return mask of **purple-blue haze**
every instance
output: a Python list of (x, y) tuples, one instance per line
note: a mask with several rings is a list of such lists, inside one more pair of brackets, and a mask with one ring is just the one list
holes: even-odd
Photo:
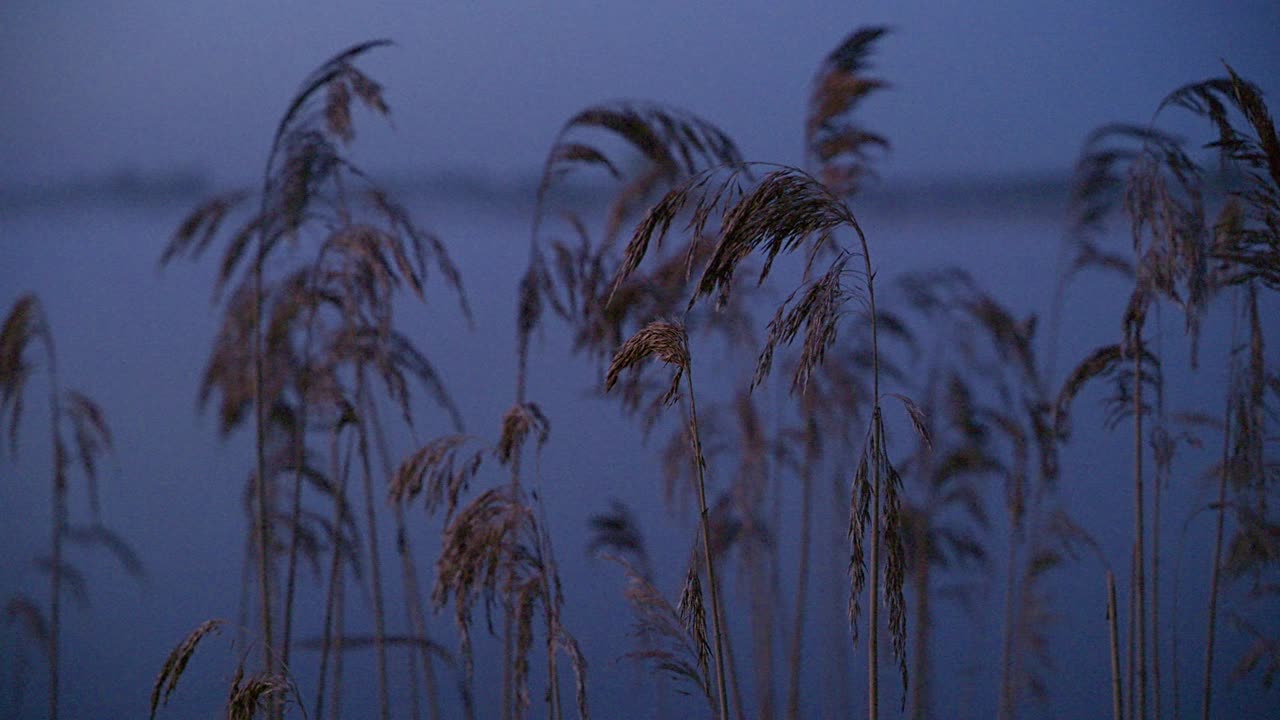
[[(255, 182), (282, 108), (305, 74), (340, 48), (371, 37), (396, 41), (359, 64), (385, 87), (393, 123), (359, 113), (352, 156), (371, 176), (389, 180), (418, 222), (440, 234), (460, 266), (477, 322), (470, 330), (442, 287), (429, 288), (428, 307), (406, 306), (401, 325), (436, 362), (473, 432), (493, 437), (513, 395), (515, 287), (525, 264), (536, 174), (558, 128), (577, 110), (604, 99), (644, 98), (688, 108), (723, 128), (751, 159), (798, 164), (809, 83), (819, 60), (856, 25), (887, 24), (895, 29), (877, 45), (873, 67), (892, 87), (870, 98), (858, 118), (893, 142), (870, 194), (853, 204), (884, 276), (953, 264), (969, 269), (999, 299), (1023, 314), (1048, 312), (1064, 230), (1066, 177), (1089, 130), (1111, 121), (1148, 122), (1162, 97), (1182, 84), (1221, 74), (1224, 60), (1280, 104), (1280, 4), (1274, 3), (979, 3), (559, 3), (534, 5), (295, 3), (48, 3), (14, 0), (0, 15), (0, 309), (28, 290), (41, 295), (55, 336), (63, 381), (93, 394), (109, 415), (117, 447), (103, 479), (103, 518), (139, 549), (149, 574), (140, 584), (88, 549), (73, 551), (88, 580), (89, 607), (68, 602), (63, 615), (63, 718), (142, 717), (163, 657), (193, 627), (212, 616), (238, 622), (246, 526), (242, 493), (253, 450), (249, 432), (219, 439), (214, 412), (196, 413), (195, 396), (218, 318), (210, 303), (214, 265), (178, 263), (160, 272), (155, 261), (175, 226), (207, 191)], [(587, 652), (592, 713), (601, 718), (694, 717), (700, 707), (620, 657), (632, 647), (619, 569), (587, 555), (588, 519), (616, 497), (635, 509), (660, 568), (659, 586), (675, 594), (694, 529), (693, 512), (669, 513), (662, 502), (656, 441), (643, 444), (635, 424), (598, 396), (599, 368), (570, 352), (568, 333), (554, 323), (535, 342), (530, 393), (552, 420), (552, 438), (536, 471), (565, 585), (565, 619)], [(1026, 717), (1097, 718), (1110, 712), (1102, 562), (1086, 552), (1053, 582), (1055, 666), (1044, 705), (1030, 705)], [(1127, 432), (1103, 430), (1098, 392), (1079, 399), (1083, 414), (1064, 458), (1062, 500), (1098, 544), (1124, 589), (1131, 528)], [(1169, 497), (1169, 555), (1182, 584), (1164, 583), (1161, 607), (1178, 602), (1182, 715), (1197, 713), (1211, 529), (1203, 456), (1193, 455)], [(977, 597), (978, 614), (937, 602), (932, 691), (936, 717), (995, 717), (1000, 632), (996, 573)], [(16, 453), (0, 452), (0, 599), (20, 588), (40, 599), (46, 582), (33, 563), (48, 548), (48, 468), (39, 403), (31, 402)], [(865, 647), (850, 643), (843, 621), (844, 567), (815, 561), (803, 715), (830, 718), (841, 702), (864, 713)], [(1126, 289), (1118, 281), (1089, 277), (1070, 291), (1055, 361), (1059, 377), (1086, 349), (1117, 340)], [(229, 630), (200, 648), (162, 719), (217, 714), (237, 658), (257, 650)], [(1245, 642), (1220, 620), (1218, 717), (1277, 717), (1280, 699), (1253, 677), (1226, 680)], [(14, 705), (15, 634), (0, 630), (0, 716), (42, 717), (45, 681), (39, 656), (32, 654), (21, 707)], [(479, 717), (496, 717), (499, 642), (489, 638), (479, 617), (477, 656)], [(348, 716), (373, 716), (372, 651), (348, 658)], [(1216, 409), (1224, 368), (1208, 361), (1178, 398), (1197, 409)], [(411, 510), (421, 577), (428, 578), (439, 548), (439, 520)], [(319, 618), (322, 583), (302, 574), (301, 616)], [(404, 662), (394, 659), (395, 717), (408, 717)], [(300, 651), (295, 673), (309, 704), (316, 655)], [(1207, 321), (1205, 356), (1226, 344), (1221, 310)], [(853, 671), (843, 678), (825, 661), (837, 643), (847, 643)], [(368, 629), (366, 593), (352, 592), (350, 627)], [(433, 634), (453, 645), (452, 609), (431, 618)], [(884, 672), (886, 707), (896, 709), (895, 674)], [(1185, 122), (1178, 130), (1208, 141), (1207, 125)], [(794, 556), (795, 539), (781, 528), (782, 557)], [(1169, 346), (1182, 347), (1179, 322), (1169, 319)], [(842, 532), (834, 523), (817, 542), (836, 543)], [(393, 624), (404, 624), (398, 599), (387, 610)], [(532, 716), (546, 715), (537, 685)], [(733, 366), (732, 359), (711, 357), (705, 367)], [(389, 596), (399, 598), (398, 576), (388, 578)], [(445, 427), (427, 422), (416, 439)]]

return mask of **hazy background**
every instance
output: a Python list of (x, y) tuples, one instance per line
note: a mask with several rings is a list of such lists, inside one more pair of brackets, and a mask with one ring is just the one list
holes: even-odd
[(365, 132), (361, 153), (373, 170), (414, 172), (462, 169), (507, 178), (536, 169), (553, 134), (564, 120), (586, 104), (614, 98), (648, 98), (681, 105), (721, 125), (752, 159), (797, 160), (808, 85), (818, 60), (857, 24), (889, 24), (899, 31), (880, 47), (876, 63), (895, 90), (866, 107), (867, 124), (888, 130), (896, 148), (884, 171), (891, 176), (947, 178), (1064, 170), (1070, 166), (1085, 132), (1114, 119), (1145, 122), (1168, 90), (1221, 71), (1222, 59), (1269, 90), (1279, 62), (1280, 4), (1266, 0), (1231, 2), (870, 2), (854, 3), (686, 2), (410, 3), (107, 2), (10, 0), (0, 21), (0, 90), (5, 98), (0, 136), (0, 182), (23, 185), (130, 168), (207, 170), (222, 182), (246, 180), (258, 169), (286, 96), (318, 61), (357, 40), (391, 37), (399, 47), (368, 58), (367, 67), (390, 90), (396, 133)]
[[(875, 71), (894, 86), (870, 99), (859, 119), (890, 137), (894, 148), (880, 166), (884, 181), (854, 206), (886, 274), (958, 262), (1021, 313), (1047, 311), (1064, 215), (1063, 183), (1087, 132), (1112, 120), (1145, 123), (1170, 89), (1234, 68), (1280, 105), (1280, 3), (916, 3), (639, 3), (625, 7), (582, 2), (533, 7), (470, 3), (342, 4), (11, 2), (0, 8), (0, 308), (28, 289), (42, 295), (57, 341), (64, 383), (84, 388), (105, 406), (118, 448), (104, 483), (104, 518), (139, 547), (150, 574), (141, 586), (98, 556), (77, 550), (73, 558), (89, 577), (92, 605), (65, 609), (64, 717), (138, 717), (166, 652), (206, 617), (236, 618), (244, 527), (240, 495), (251, 452), (245, 437), (218, 440), (214, 417), (194, 414), (194, 397), (217, 320), (208, 303), (213, 267), (183, 264), (159, 274), (154, 263), (171, 232), (203, 193), (257, 180), (277, 119), (304, 75), (338, 50), (365, 39), (389, 36), (397, 46), (369, 54), (359, 65), (385, 87), (394, 127), (359, 112), (353, 158), (374, 176), (393, 181), (419, 222), (442, 235), (461, 268), (478, 320), (471, 332), (441, 294), (402, 320), (442, 369), (473, 431), (492, 436), (511, 397), (515, 283), (526, 259), (533, 182), (555, 132), (579, 108), (610, 98), (645, 98), (680, 105), (721, 126), (751, 159), (799, 163), (809, 82), (820, 59), (858, 24), (889, 24), (896, 30), (876, 45)], [(649, 681), (623, 661), (629, 619), (616, 569), (585, 557), (587, 518), (616, 496), (635, 506), (658, 558), (683, 557), (692, 525), (662, 513), (652, 454), (612, 403), (589, 399), (594, 367), (567, 357), (568, 339), (553, 326), (538, 344), (531, 397), (546, 407), (554, 432), (540, 471), (569, 605), (565, 622), (580, 636), (592, 665), (592, 705), (597, 717), (653, 717), (628, 698), (648, 697)], [(0, 597), (20, 588), (41, 599), (46, 581), (30, 565), (47, 543), (48, 489), (42, 410), (31, 400), (18, 455), (0, 453)], [(1099, 564), (1086, 562), (1060, 582), (1062, 617), (1054, 638), (1059, 667), (1043, 717), (1094, 717), (1107, 710)], [(1072, 444), (1090, 447), (1064, 462), (1065, 500), (1117, 564), (1129, 539), (1129, 497), (1106, 472), (1125, 472), (1126, 437), (1082, 430)], [(935, 696), (942, 715), (983, 718), (993, 715), (999, 629), (941, 608)], [(1099, 282), (1073, 294), (1058, 372), (1084, 349), (1117, 338), (1123, 287)], [(215, 715), (240, 648), (228, 648), (202, 648), (164, 718)], [(1185, 679), (1198, 677), (1205, 557), (1187, 552)], [(815, 717), (844, 686), (855, 700), (864, 691), (861, 671), (846, 682), (815, 666), (806, 694)], [(1278, 705), (1254, 680), (1221, 689), (1221, 709), (1265, 715)], [(0, 632), (0, 711), (11, 707), (12, 634)], [(1190, 481), (1169, 504), (1180, 523), (1205, 489)], [(26, 690), (29, 717), (43, 711), (43, 679), (39, 662)], [(435, 561), (438, 525), (422, 521), (419, 564)], [(813, 571), (819, 594), (844, 592), (819, 563)], [(348, 708), (371, 708), (372, 689), (352, 688)], [(494, 647), (477, 647), (481, 687), (494, 686), (483, 659)], [(1210, 535), (1204, 516), (1185, 539), (1189, 548)], [(1201, 389), (1221, 386), (1221, 370), (1208, 363)], [(352, 686), (371, 665), (353, 656), (348, 666)], [(451, 644), (450, 610), (432, 625)], [(848, 642), (840, 629), (813, 643)], [(1204, 126), (1189, 124), (1189, 137), (1209, 138)], [(674, 593), (679, 568), (661, 586)]]

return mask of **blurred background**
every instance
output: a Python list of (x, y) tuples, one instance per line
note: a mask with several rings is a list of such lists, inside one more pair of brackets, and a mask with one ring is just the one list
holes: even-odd
[[(872, 243), (883, 276), (958, 264), (1019, 315), (1048, 312), (1059, 270), (1071, 170), (1089, 131), (1109, 122), (1149, 123), (1162, 98), (1184, 84), (1224, 74), (1223, 61), (1280, 103), (1280, 3), (1268, 2), (854, 3), (456, 3), (40, 2), (9, 0), (0, 13), (0, 306), (6, 309), (25, 291), (39, 294), (54, 334), (62, 379), (96, 397), (112, 423), (115, 451), (101, 479), (103, 519), (139, 551), (147, 576), (134, 580), (105, 557), (76, 550), (90, 598), (63, 609), (63, 718), (142, 717), (164, 656), (191, 629), (207, 618), (237, 618), (244, 576), (244, 481), (253, 459), (251, 431), (219, 438), (215, 413), (195, 408), (201, 373), (220, 318), (211, 303), (214, 263), (156, 265), (161, 251), (183, 218), (210, 193), (258, 183), (277, 121), (306, 73), (342, 48), (372, 38), (395, 41), (358, 62), (385, 89), (391, 123), (358, 110), (351, 158), (407, 205), (416, 222), (440, 235), (460, 269), (476, 319), (472, 329), (439, 286), (399, 318), (446, 380), (470, 431), (493, 438), (513, 394), (516, 288), (528, 258), (530, 226), (540, 169), (556, 133), (572, 114), (602, 100), (641, 98), (685, 108), (724, 129), (748, 159), (800, 165), (811, 80), (822, 59), (860, 24), (889, 25), (871, 60), (890, 87), (860, 106), (858, 122), (887, 136), (893, 147), (875, 164), (880, 176), (851, 205)], [(537, 468), (566, 595), (566, 615), (590, 663), (590, 701), (596, 717), (698, 716), (699, 705), (668, 691), (622, 656), (631, 648), (621, 572), (588, 554), (589, 518), (618, 498), (632, 507), (649, 537), (651, 557), (674, 559), (656, 581), (674, 602), (695, 526), (693, 512), (670, 511), (663, 502), (659, 452), (599, 389), (600, 367), (571, 351), (569, 332), (552, 321), (535, 341), (530, 394), (551, 420), (553, 434)], [(1099, 717), (1110, 711), (1101, 563), (1089, 556), (1054, 580), (1053, 675), (1043, 704), (1029, 704), (1025, 717)], [(35, 559), (45, 552), (49, 523), (47, 419), (32, 400), (15, 448), (0, 453), (0, 595), (48, 592)], [(1131, 522), (1126, 436), (1088, 418), (1065, 451), (1063, 501), (1123, 577)], [(995, 717), (999, 616), (941, 608), (931, 684), (935, 717)], [(1197, 707), (1211, 522), (1202, 512), (1212, 487), (1191, 460), (1183, 483), (1170, 490), (1170, 556), (1185, 584), (1162, 591), (1183, 603), (1184, 716)], [(831, 717), (864, 705), (864, 655), (841, 623), (816, 613), (803, 717)], [(1089, 277), (1072, 289), (1059, 340), (1056, 383), (1089, 347), (1118, 340), (1126, 289), (1118, 279)], [(198, 653), (162, 718), (216, 715), (242, 645), (230, 630)], [(18, 668), (18, 636), (12, 624), (0, 633), (0, 716), (43, 717), (45, 680), (37, 653)], [(1275, 717), (1280, 701), (1253, 676), (1228, 682), (1229, 669), (1249, 642), (1224, 630), (1219, 717)], [(354, 718), (373, 715), (372, 652), (350, 654), (346, 707)], [(500, 647), (477, 620), (478, 717), (496, 717), (497, 671), (485, 663)], [(1218, 408), (1225, 366), (1210, 360), (1181, 384), (1187, 406)], [(425, 594), (439, 545), (440, 520), (410, 511)], [(815, 603), (837, 606), (846, 588), (841, 564), (814, 563)], [(452, 610), (431, 617), (432, 636), (453, 648)], [(1213, 137), (1207, 123), (1171, 120), (1196, 145)], [(315, 657), (302, 653), (295, 675), (309, 702)], [(367, 599), (353, 592), (348, 628), (367, 626)], [(321, 582), (304, 573), (304, 605), (322, 608)], [(1225, 348), (1226, 331), (1208, 330), (1202, 347)], [(409, 717), (403, 689), (392, 697), (395, 717)], [(829, 660), (845, 642), (853, 671)], [(1003, 597), (994, 579), (978, 605)], [(897, 685), (881, 691), (896, 717)], [(785, 519), (777, 542), (794, 547)], [(539, 689), (531, 712), (544, 717)]]

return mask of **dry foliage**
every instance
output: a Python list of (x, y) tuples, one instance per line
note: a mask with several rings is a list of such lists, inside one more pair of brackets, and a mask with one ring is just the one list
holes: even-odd
[(429, 442), (404, 459), (391, 480), (389, 492), (390, 499), (397, 503), (410, 502), (425, 490), (426, 511), (433, 513), (444, 503), (446, 520), (451, 518), (459, 502), (460, 495), (466, 491), (480, 469), (485, 453), (484, 449), (468, 449), (467, 445), (475, 443), (472, 437), (454, 433)]
[(637, 642), (637, 648), (627, 653), (626, 658), (649, 664), (657, 671), (679, 682), (689, 683), (700, 692), (707, 702), (709, 710), (714, 711), (709, 663), (710, 649), (708, 645), (704, 607), (696, 567), (691, 565), (678, 607), (673, 607), (647, 577), (624, 558), (606, 556), (622, 565), (627, 584), (624, 595), (632, 610), (634, 621), (632, 633)]
[(158, 706), (167, 704), (168, 699), (176, 689), (177, 685), (198, 645), (207, 635), (219, 632), (225, 621), (215, 619), (204, 622), (187, 635), (168, 655), (155, 681), (151, 695), (149, 717), (154, 719)]
[(883, 135), (867, 130), (852, 120), (851, 114), (868, 95), (887, 86), (885, 81), (868, 75), (870, 55), (877, 40), (889, 31), (886, 27), (870, 26), (859, 28), (851, 33), (824, 60), (813, 80), (805, 131), (805, 139), (809, 157), (823, 183), (840, 196), (852, 195), (860, 189), (867, 177), (873, 175), (869, 162), (873, 150), (887, 151), (890, 142)]

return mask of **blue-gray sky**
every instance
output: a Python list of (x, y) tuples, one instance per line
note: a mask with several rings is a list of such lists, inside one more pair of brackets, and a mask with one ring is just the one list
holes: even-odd
[(808, 82), (818, 61), (855, 25), (877, 23), (897, 28), (881, 45), (875, 66), (895, 87), (866, 106), (865, 121), (891, 135), (896, 149), (884, 169), (889, 176), (944, 177), (1055, 171), (1070, 166), (1085, 132), (1109, 120), (1146, 121), (1161, 97), (1175, 86), (1221, 72), (1221, 59), (1273, 91), (1280, 66), (1280, 2), (1255, 0), (1226, 3), (1090, 0), (1067, 2), (750, 2), (346, 3), (173, 2), (9, 1), (0, 19), (0, 186), (29, 185), (132, 168), (147, 171), (181, 168), (210, 171), (221, 183), (253, 178), (278, 115), (302, 76), (335, 50), (364, 39), (389, 36), (399, 47), (367, 57), (366, 67), (387, 86), (396, 129), (383, 132), (363, 123), (362, 159), (374, 170), (413, 172), (466, 169), (505, 175), (535, 170), (560, 123), (581, 107), (607, 98), (636, 97), (680, 104), (725, 127), (751, 158), (796, 163)]

